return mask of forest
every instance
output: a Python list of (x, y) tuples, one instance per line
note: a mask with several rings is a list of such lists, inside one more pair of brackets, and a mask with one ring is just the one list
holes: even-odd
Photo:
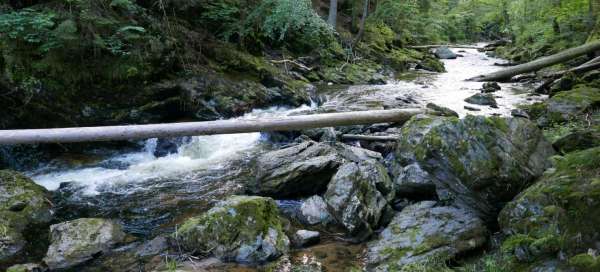
[(123, 271), (408, 272), (600, 271), (600, 4), (600, 0), (8, 0), (0, 2), (0, 272)]

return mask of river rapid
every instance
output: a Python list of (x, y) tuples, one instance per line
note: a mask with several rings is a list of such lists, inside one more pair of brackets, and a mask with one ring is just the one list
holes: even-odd
[[(163, 157), (155, 157), (158, 139), (149, 139), (139, 144), (144, 147), (137, 150), (103, 150), (93, 151), (88, 154), (68, 154), (44, 166), (27, 173), (34, 181), (55, 193), (57, 216), (62, 219), (85, 217), (103, 217), (120, 219), (127, 232), (143, 238), (172, 231), (175, 225), (188, 215), (205, 211), (216, 202), (232, 194), (243, 194), (245, 182), (252, 176), (252, 158), (278, 146), (261, 133), (242, 134), (193, 137), (177, 146), (177, 152)], [(519, 83), (501, 84), (502, 89), (494, 94), (498, 103), (498, 108), (467, 104), (464, 99), (480, 91), (483, 83), (463, 81), (468, 78), (502, 69), (494, 64), (503, 62), (503, 60), (490, 57), (473, 49), (452, 49), (463, 56), (453, 60), (443, 60), (448, 72), (439, 74), (422, 71), (413, 71), (403, 74), (383, 85), (325, 86), (319, 89), (320, 101), (294, 109), (276, 107), (265, 109), (257, 109), (239, 118), (250, 118), (280, 116), (311, 111), (336, 111), (395, 108), (400, 107), (421, 107), (430, 102), (453, 109), (462, 117), (468, 114), (510, 116), (510, 112), (518, 104), (535, 102), (545, 97), (528, 95), (532, 87)], [(348, 245), (333, 240), (292, 254), (292, 262), (315, 262), (331, 271), (342, 271), (353, 262), (360, 262), (361, 247)], [(471, 111), (464, 109), (467, 105), (481, 110)], [(245, 268), (231, 267), (236, 270)]]

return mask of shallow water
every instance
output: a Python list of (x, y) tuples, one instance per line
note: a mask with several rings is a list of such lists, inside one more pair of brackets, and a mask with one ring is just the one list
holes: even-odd
[[(157, 140), (152, 138), (143, 143), (144, 148), (134, 152), (124, 152), (106, 156), (78, 159), (79, 163), (70, 167), (65, 167), (66, 163), (54, 163), (62, 167), (46, 166), (27, 173), (37, 183), (55, 192), (55, 203), (58, 217), (63, 220), (86, 216), (108, 217), (120, 219), (128, 232), (142, 236), (171, 231), (173, 226), (189, 215), (205, 211), (216, 202), (232, 194), (241, 194), (247, 179), (252, 177), (251, 158), (272, 148), (260, 132), (243, 134), (193, 137), (191, 141), (180, 146), (177, 153), (158, 158), (153, 155)], [(430, 102), (453, 109), (462, 116), (469, 114), (509, 116), (516, 104), (531, 103), (545, 98), (540, 96), (531, 96), (525, 91), (532, 88), (518, 83), (501, 84), (502, 90), (495, 93), (499, 107), (495, 109), (486, 106), (470, 105), (462, 100), (478, 92), (483, 83), (463, 81), (468, 78), (502, 69), (492, 64), (503, 60), (488, 57), (472, 48), (459, 53), (465, 56), (454, 60), (443, 60), (448, 72), (439, 74), (415, 71), (402, 75), (385, 85), (333, 86), (320, 91), (323, 103), (320, 107), (304, 106), (296, 109), (276, 108), (257, 110), (239, 118), (250, 118), (285, 115), (308, 111), (334, 111), (395, 108), (402, 107), (421, 107)], [(363, 247), (330, 241), (326, 244), (296, 252), (292, 257), (291, 263), (315, 262), (331, 271), (343, 271), (350, 266), (359, 265), (360, 260), (356, 256)], [(465, 105), (481, 109), (472, 113), (464, 109)]]

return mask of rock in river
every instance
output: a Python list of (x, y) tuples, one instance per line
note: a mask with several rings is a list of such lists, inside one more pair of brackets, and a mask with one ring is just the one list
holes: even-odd
[(92, 259), (100, 253), (107, 252), (119, 243), (123, 242), (126, 235), (119, 224), (111, 220), (96, 218), (82, 218), (53, 225), (50, 227), (51, 243), (44, 260), (48, 267), (53, 270), (69, 268), (83, 263)]
[(484, 93), (479, 93), (465, 99), (464, 101), (471, 104), (481, 105), (485, 105), (489, 106), (493, 108), (497, 108), (498, 106), (496, 101), (493, 95), (488, 93), (482, 94)]
[(306, 196), (322, 193), (342, 162), (342, 158), (338, 154), (334, 148), (326, 144), (311, 141), (307, 141), (287, 148), (266, 153), (260, 156), (256, 161), (256, 179), (250, 182), (248, 189), (252, 194), (282, 198), (307, 195)]
[(442, 59), (456, 59), (457, 57), (457, 55), (451, 50), (447, 47), (443, 46), (436, 49), (434, 53), (437, 58)]
[[(489, 222), (494, 221), (497, 213), (504, 203), (510, 200), (539, 177), (550, 164), (548, 158), (554, 154), (552, 146), (546, 141), (538, 127), (529, 120), (522, 118), (508, 118), (473, 116), (468, 116), (463, 119), (440, 117), (416, 116), (403, 126), (396, 148), (395, 155), (397, 165), (404, 166), (416, 163), (424, 170), (428, 172), (434, 181), (439, 199), (456, 203), (459, 207), (475, 210), (481, 218)], [(401, 171), (391, 171), (397, 174)]]
[(211, 253), (221, 260), (247, 264), (255, 264), (273, 260), (287, 252), (289, 248), (289, 238), (284, 234), (283, 227), (275, 201), (270, 198), (251, 196), (232, 196), (211, 209), (207, 212), (199, 216), (187, 219), (174, 236), (184, 249), (192, 252), (204, 254)]
[(378, 238), (368, 243), (367, 262), (367, 271), (414, 271), (410, 269), (402, 270), (407, 265), (427, 262), (431, 260), (444, 261), (451, 259), (461, 253), (478, 248), (486, 242), (487, 230), (482, 221), (466, 210), (454, 207), (436, 207), (434, 201), (425, 201), (407, 207), (393, 218), (391, 222), (380, 234)]
[(24, 236), (25, 232), (31, 229), (40, 227), (45, 228), (52, 218), (50, 210), (50, 203), (47, 199), (48, 192), (42, 187), (36, 184), (31, 180), (20, 173), (8, 170), (0, 170), (0, 264), (11, 263), (16, 260), (18, 255), (21, 254), (26, 243)]
[(394, 198), (394, 186), (389, 176), (385, 167), (376, 161), (363, 161), (359, 163), (350, 162), (341, 166), (329, 185), (324, 198), (337, 221), (343, 226), (351, 236), (358, 240), (363, 240), (369, 237), (378, 226), (391, 212), (391, 208), (390, 204)]

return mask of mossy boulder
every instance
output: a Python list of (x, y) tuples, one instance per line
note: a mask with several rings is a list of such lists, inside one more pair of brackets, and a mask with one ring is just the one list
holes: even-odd
[(395, 216), (387, 227), (380, 233), (378, 238), (368, 243), (367, 260), (367, 271), (403, 271), (403, 267), (420, 263), (427, 263), (431, 261), (445, 262), (460, 254), (483, 246), (487, 239), (487, 230), (482, 220), (478, 219), (476, 215), (466, 210), (454, 207), (437, 206), (434, 201), (425, 201), (407, 207)]
[(178, 229), (174, 237), (184, 249), (197, 254), (211, 253), (221, 260), (249, 264), (256, 264), (274, 260), (289, 250), (289, 238), (284, 234), (283, 225), (275, 201), (270, 198), (251, 196), (233, 196), (213, 207), (207, 212), (199, 216), (187, 219)]
[(578, 116), (595, 108), (600, 107), (600, 89), (590, 87), (583, 85), (579, 85), (569, 91), (564, 91), (555, 95), (532, 111), (536, 113), (531, 116), (538, 117), (538, 123), (543, 126), (555, 123), (561, 123), (575, 119)]
[(0, 264), (12, 262), (16, 260), (18, 255), (21, 254), (27, 242), (24, 237), (25, 232), (45, 227), (53, 217), (50, 211), (51, 206), (48, 200), (48, 193), (46, 189), (36, 184), (31, 180), (20, 173), (8, 170), (0, 170)]
[(503, 209), (499, 217), (500, 225), (504, 232), (509, 235), (503, 246), (504, 250), (514, 254), (525, 256), (517, 259), (522, 262), (530, 262), (547, 258), (553, 259), (558, 252), (567, 257), (585, 253), (590, 249), (595, 249), (600, 235), (600, 184), (600, 146), (555, 158), (555, 168), (549, 170), (533, 185), (520, 194)]
[[(418, 163), (421, 168), (429, 173), (435, 184), (439, 199), (455, 203), (461, 207), (474, 210), (486, 221), (493, 222), (497, 213), (505, 202), (509, 201), (523, 189), (528, 186), (550, 166), (548, 159), (554, 152), (551, 145), (547, 142), (535, 124), (524, 118), (508, 118), (468, 116), (463, 119), (420, 115), (413, 118), (403, 126), (395, 151), (396, 168)], [(395, 169), (392, 173), (400, 173), (400, 169)]]
[(83, 218), (52, 225), (50, 228), (51, 244), (47, 252), (46, 256), (43, 260), (49, 268), (53, 270), (70, 268), (84, 263), (103, 253), (106, 253), (116, 245), (123, 242), (126, 236), (119, 224), (111, 220), (96, 218)]
[(555, 140), (552, 144), (554, 148), (564, 154), (575, 151), (600, 146), (600, 126), (596, 126), (591, 128), (576, 130), (569, 133)]
[(358, 241), (363, 241), (369, 237), (378, 228), (382, 222), (388, 220), (391, 213), (391, 202), (393, 201), (395, 193), (394, 185), (389, 176), (385, 167), (381, 164), (374, 160), (365, 160), (358, 163), (350, 162), (343, 165), (338, 169), (337, 173), (333, 176), (323, 197), (328, 206), (331, 213), (336, 219), (346, 230), (348, 234)]

